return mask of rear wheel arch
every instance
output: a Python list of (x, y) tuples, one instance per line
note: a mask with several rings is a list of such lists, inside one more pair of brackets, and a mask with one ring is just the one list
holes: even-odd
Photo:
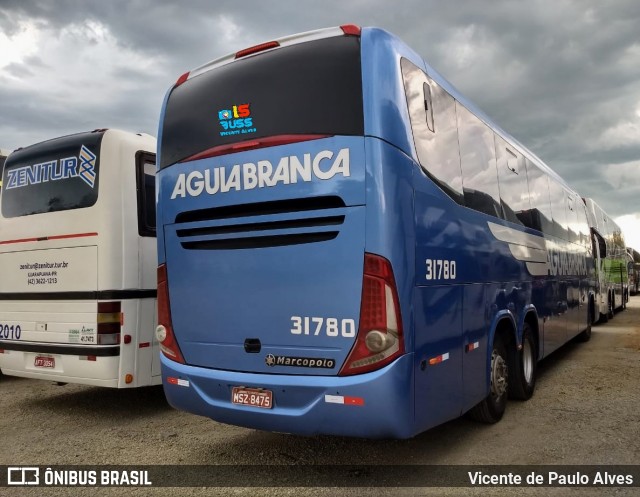
[(522, 326), (521, 339), (518, 346), (509, 350), (509, 397), (513, 399), (524, 400), (531, 398), (534, 392), (537, 378), (537, 363), (540, 356), (540, 346), (538, 322), (536, 313), (532, 311), (527, 313), (523, 321)]
[(485, 398), (467, 413), (470, 417), (478, 421), (491, 424), (499, 421), (505, 412), (508, 394), (508, 364), (509, 350), (516, 347), (516, 330), (513, 318), (510, 314), (497, 319), (496, 324), (488, 338), (488, 358), (487, 362), (488, 392)]
[(536, 346), (536, 357), (539, 359), (541, 356), (542, 351), (540, 350), (541, 344), (539, 322), (537, 313), (534, 308), (527, 312), (523, 321), (521, 337), (520, 344), (522, 344), (522, 337), (524, 333), (524, 325), (528, 324), (533, 338), (535, 342)]

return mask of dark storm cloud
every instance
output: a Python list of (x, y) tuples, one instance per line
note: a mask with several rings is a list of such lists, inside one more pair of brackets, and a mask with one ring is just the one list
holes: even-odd
[[(86, 107), (91, 109), (93, 121), (155, 133), (163, 94), (181, 73), (222, 55), (259, 42), (297, 32), (346, 23), (381, 26), (397, 34), (498, 123), (547, 162), (585, 196), (593, 196), (614, 216), (640, 211), (640, 187), (632, 180), (621, 190), (612, 177), (620, 177), (615, 168), (630, 168), (629, 163), (640, 160), (640, 138), (631, 132), (640, 121), (640, 46), (636, 29), (640, 24), (640, 10), (636, 0), (613, 0), (606, 2), (592, 0), (476, 1), (333, 1), (313, 2), (291, 1), (207, 1), (132, 0), (128, 1), (4, 0), (0, 7), (0, 30), (10, 35), (16, 33), (22, 20), (35, 23), (53, 40), (65, 29), (96, 23), (106, 27), (120, 49), (154, 61), (151, 68), (134, 67), (128, 60), (117, 60), (109, 73), (113, 79), (101, 83), (117, 90), (110, 105), (93, 102), (73, 102), (65, 106), (47, 94), (47, 84), (37, 93), (23, 93), (12, 84), (0, 94), (0, 110), (12, 127), (0, 125), (0, 130), (11, 142), (43, 139), (71, 126), (73, 131), (86, 122)], [(34, 71), (34, 60), (10, 64), (5, 70), (15, 79), (26, 78)], [(98, 43), (98, 39), (84, 32), (77, 43)], [(60, 68), (49, 77), (58, 78), (65, 68)]]

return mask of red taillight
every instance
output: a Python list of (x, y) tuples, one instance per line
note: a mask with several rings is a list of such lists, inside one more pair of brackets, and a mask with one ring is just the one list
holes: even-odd
[(157, 287), (158, 309), (158, 326), (156, 330), (156, 335), (160, 344), (160, 347), (165, 356), (174, 361), (184, 364), (185, 362), (175, 338), (172, 327), (169, 299), (166, 264), (161, 264), (157, 269)]
[(179, 77), (174, 86), (174, 88), (181, 85), (182, 84), (188, 79), (190, 72), (186, 72)]
[(365, 254), (363, 284), (359, 328), (355, 343), (339, 374), (343, 376), (367, 372), (378, 369), (388, 364), (404, 353), (404, 344), (398, 296), (395, 280), (390, 262), (385, 258), (371, 254)]
[(227, 145), (220, 145), (188, 157), (180, 162), (186, 162), (208, 158), (249, 150), (289, 144), (305, 141), (320, 139), (329, 137), (331, 135), (309, 134), (302, 134), (298, 135), (280, 135), (245, 141)]
[(111, 302), (99, 302), (97, 308), (97, 345), (116, 345), (120, 344), (121, 338), (121, 327), (123, 323), (123, 315), (121, 311), (121, 301), (115, 301)]
[(271, 41), (250, 47), (237, 52), (235, 55), (235, 59), (243, 57), (263, 51), (278, 47), (281, 45), (276, 41)]
[(361, 36), (361, 27), (353, 24), (346, 24), (348, 25), (344, 25), (340, 26), (345, 35), (350, 36)]

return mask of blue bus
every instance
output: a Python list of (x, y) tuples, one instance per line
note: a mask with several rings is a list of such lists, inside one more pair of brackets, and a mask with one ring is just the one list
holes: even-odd
[(163, 384), (171, 406), (225, 423), (276, 432), (341, 435), (374, 438), (407, 438), (466, 413), (484, 422), (497, 422), (506, 410), (507, 398), (528, 399), (535, 389), (537, 362), (574, 337), (589, 339), (594, 312), (594, 270), (586, 211), (579, 195), (534, 155), (489, 120), (399, 39), (384, 30), (347, 25), (288, 37), (242, 50), (182, 75), (165, 96), (159, 128), (158, 196), (158, 339), (161, 343)]

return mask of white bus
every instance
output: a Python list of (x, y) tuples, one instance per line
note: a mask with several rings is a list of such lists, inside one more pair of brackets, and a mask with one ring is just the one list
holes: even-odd
[(4, 149), (0, 148), (0, 189), (2, 186), (2, 181), (1, 179), (4, 166), (6, 160), (10, 152), (9, 150)]
[(154, 338), (156, 323), (155, 159), (156, 139), (148, 135), (101, 129), (50, 140), (14, 151), (6, 161), (2, 179), (0, 229), (0, 369), (7, 375), (118, 388), (145, 386), (161, 383), (158, 345)]
[(614, 311), (624, 309), (628, 301), (629, 293), (628, 256), (624, 239), (621, 229), (592, 198), (584, 198), (591, 232), (596, 270), (596, 310), (600, 316), (600, 322), (605, 322), (614, 316)]

